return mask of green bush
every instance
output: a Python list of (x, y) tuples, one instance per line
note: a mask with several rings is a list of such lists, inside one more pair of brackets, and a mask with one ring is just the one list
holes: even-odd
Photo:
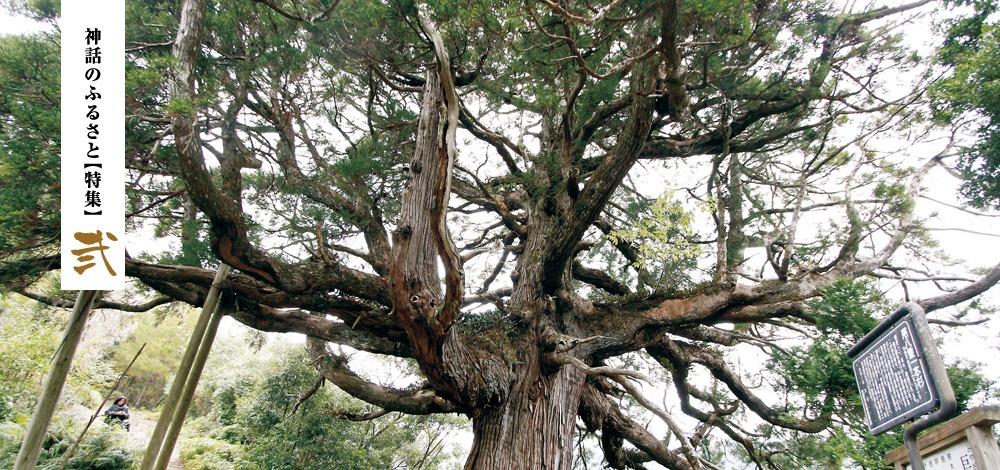
[(452, 455), (451, 449), (437, 449), (425, 455), (427, 442), (440, 442), (443, 434), (463, 423), (457, 418), (442, 416), (402, 416), (394, 413), (368, 422), (352, 422), (338, 417), (335, 409), (362, 413), (364, 405), (329, 385), (319, 388), (310, 399), (296, 405), (303, 393), (314, 387), (319, 376), (301, 347), (289, 347), (260, 362), (252, 371), (215, 377), (202, 392), (204, 414), (188, 422), (181, 445), (181, 457), (187, 469), (210, 470), (238, 468), (242, 470), (310, 470), (314, 469), (365, 470), (376, 468), (437, 468)]
[(0, 422), (4, 422), (13, 418), (15, 411), (14, 406), (9, 393), (4, 384), (0, 384)]
[[(125, 439), (123, 430), (116, 427), (96, 426), (90, 430), (67, 463), (65, 468), (69, 470), (126, 470), (131, 468), (135, 457), (121, 445)], [(68, 429), (64, 429), (61, 433), (51, 434), (45, 445), (37, 467), (41, 470), (53, 470), (60, 469), (62, 457), (71, 445), (76, 436), (76, 432), (67, 433)]]
[(13, 466), (14, 460), (19, 449), (19, 443), (23, 437), (24, 429), (21, 425), (11, 422), (4, 422), (0, 424), (0, 467), (9, 468)]
[(242, 454), (241, 446), (209, 437), (194, 437), (182, 441), (181, 446), (180, 456), (186, 470), (231, 470), (244, 467), (236, 465)]
[[(129, 470), (136, 458), (122, 444), (125, 438), (123, 430), (113, 427), (93, 426), (64, 467), (69, 470)], [(63, 456), (79, 433), (79, 429), (66, 422), (56, 421), (53, 425), (44, 443), (37, 467), (41, 470), (53, 470), (60, 469)], [(12, 468), (24, 433), (24, 427), (18, 423), (0, 423), (0, 468)]]

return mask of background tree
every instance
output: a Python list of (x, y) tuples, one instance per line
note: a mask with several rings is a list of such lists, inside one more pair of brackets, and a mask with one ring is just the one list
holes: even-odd
[(168, 308), (155, 311), (155, 315), (147, 315), (134, 319), (122, 319), (122, 323), (108, 326), (118, 329), (119, 339), (111, 351), (111, 359), (117, 370), (123, 369), (142, 346), (146, 345), (144, 352), (131, 367), (128, 380), (121, 388), (121, 394), (128, 397), (130, 407), (134, 409), (139, 407), (156, 408), (166, 395), (167, 387), (178, 367), (196, 318), (192, 315), (182, 316), (183, 309)]
[(59, 57), (58, 42), (49, 37), (32, 38), (16, 36), (2, 36), (0, 41), (0, 116), (4, 117), (0, 130), (0, 178), (4, 183), (0, 191), (0, 202), (6, 213), (0, 217), (0, 253), (7, 255), (16, 252), (27, 254), (52, 243), (51, 236), (58, 233), (59, 221), (58, 181), (59, 177)]
[[(67, 319), (61, 310), (48, 307), (33, 301), (8, 295), (0, 295), (0, 373), (0, 466), (12, 469), (25, 433), (25, 427), (32, 413), (51, 359), (59, 344)], [(51, 426), (39, 458), (39, 468), (61, 468), (64, 455), (79, 435), (87, 420), (89, 409), (114, 380), (116, 373), (102, 361), (104, 344), (91, 343), (77, 351), (76, 361), (63, 394), (62, 403)], [(64, 468), (73, 469), (103, 468), (111, 470), (130, 468), (133, 458), (123, 444), (123, 431), (97, 425), (79, 444)]]
[(212, 379), (203, 395), (208, 395), (208, 412), (199, 424), (207, 428), (182, 442), (184, 464), (197, 468), (323, 469), (333, 468), (344, 469), (393, 468), (422, 469), (446, 468), (443, 464), (453, 457), (454, 448), (446, 443), (449, 432), (454, 432), (457, 419), (444, 416), (408, 416), (403, 414), (376, 412), (343, 393), (325, 385), (301, 347), (290, 350), (289, 345), (282, 345), (272, 358), (252, 369), (242, 370), (225, 380)]
[[(181, 459), (186, 466), (203, 470), (344, 468), (396, 468), (425, 469), (444, 468), (455, 461), (455, 447), (448, 439), (465, 420), (448, 416), (408, 416), (395, 413), (380, 413), (320, 381), (299, 341), (288, 338), (273, 338), (265, 344), (249, 344), (248, 339), (257, 340), (255, 331), (234, 324), (217, 342), (218, 355), (211, 361), (188, 426), (179, 445)], [(173, 369), (163, 364), (177, 363), (180, 342), (170, 336), (185, 307), (178, 305), (140, 314), (99, 312), (79, 353), (40, 457), (39, 469), (62, 469), (63, 457), (130, 359), (117, 357), (127, 351), (135, 352), (137, 336), (144, 333), (147, 347), (129, 374), (132, 383), (116, 390), (130, 401), (132, 428), (127, 435), (120, 426), (95, 422), (66, 463), (68, 469), (129, 469), (141, 454), (155, 422), (153, 393), (161, 394), (164, 383), (172, 378)], [(12, 467), (51, 356), (59, 343), (65, 320), (61, 310), (11, 295), (0, 295), (0, 432), (0, 467)], [(397, 365), (375, 360), (370, 364), (383, 370), (394, 370)]]
[[(720, 458), (707, 443), (728, 442), (759, 467), (798, 467), (801, 462), (785, 458), (814, 434), (857, 448), (859, 408), (842, 349), (873, 323), (875, 311), (851, 305), (849, 299), (873, 295), (864, 279), (889, 279), (906, 285), (940, 286), (943, 294), (917, 300), (929, 312), (968, 301), (1000, 281), (1000, 264), (974, 280), (939, 270), (941, 256), (914, 210), (925, 174), (949, 163), (957, 136), (929, 126), (926, 88), (935, 78), (923, 57), (903, 46), (897, 31), (927, 8), (928, 0), (858, 11), (807, 1), (688, 0), (588, 2), (388, 1), (183, 0), (179, 4), (137, 0), (128, 2), (128, 112), (129, 224), (134, 233), (155, 233), (177, 245), (127, 260), (126, 274), (152, 292), (144, 303), (107, 296), (96, 307), (141, 311), (172, 300), (198, 306), (204, 299), (216, 259), (234, 267), (223, 306), (235, 319), (260, 330), (306, 334), (314, 365), (331, 384), (381, 410), (417, 415), (457, 412), (472, 418), (475, 437), (467, 468), (570, 468), (577, 432), (599, 435), (605, 462), (613, 468), (638, 468), (651, 460), (669, 468), (701, 468)], [(0, 269), (0, 278), (13, 289), (53, 305), (63, 300), (31, 291), (30, 281), (58, 267), (52, 226), (32, 237), (39, 249), (10, 256)], [(385, 386), (361, 377), (329, 343), (416, 361), (423, 382), (404, 390)], [(635, 382), (645, 380), (654, 364), (672, 388), (678, 407), (699, 426), (687, 430)], [(751, 383), (731, 362), (737, 357), (770, 358), (773, 369)], [(664, 423), (670, 434), (655, 435), (622, 403), (626, 398)]]
[[(1000, 99), (997, 90), (1000, 85), (1000, 33), (995, 15), (998, 9), (997, 2), (990, 0), (980, 1), (956, 1), (947, 3), (957, 7), (959, 17), (944, 22), (946, 38), (939, 55), (939, 62), (951, 68), (952, 74), (935, 85), (932, 96), (936, 98), (940, 117), (950, 122), (960, 122), (971, 119), (971, 124), (978, 122), (977, 136), (973, 144), (962, 149), (961, 168), (967, 181), (963, 186), (963, 193), (978, 207), (1000, 208), (1000, 131)], [(963, 10), (971, 10), (970, 14), (964, 14)]]

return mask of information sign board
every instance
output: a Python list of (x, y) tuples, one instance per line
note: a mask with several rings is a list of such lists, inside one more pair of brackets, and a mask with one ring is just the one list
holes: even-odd
[(853, 366), (867, 421), (872, 434), (876, 435), (886, 431), (903, 422), (937, 408), (939, 396), (929, 371), (927, 360), (912, 318), (908, 315), (903, 317), (879, 336), (855, 357)]

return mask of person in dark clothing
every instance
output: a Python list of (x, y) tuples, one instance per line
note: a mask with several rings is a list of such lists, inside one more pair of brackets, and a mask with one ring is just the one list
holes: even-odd
[(105, 410), (104, 414), (105, 418), (105, 422), (118, 424), (125, 428), (126, 431), (129, 431), (130, 425), (129, 421), (130, 415), (127, 403), (127, 399), (124, 397), (119, 397), (114, 401), (112, 405)]

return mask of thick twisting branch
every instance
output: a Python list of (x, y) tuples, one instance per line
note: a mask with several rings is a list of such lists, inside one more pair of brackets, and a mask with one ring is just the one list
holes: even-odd
[(696, 469), (701, 468), (700, 462), (691, 443), (686, 437), (682, 429), (672, 416), (663, 409), (657, 406), (644, 397), (641, 391), (625, 379), (616, 376), (611, 378), (621, 386), (643, 407), (664, 421), (667, 425), (669, 429), (678, 439), (681, 444), (681, 448), (685, 457), (691, 465), (691, 469)]
[(432, 228), (433, 238), (439, 254), (444, 264), (446, 287), (444, 303), (439, 314), (439, 322), (450, 324), (460, 308), (463, 294), (463, 280), (462, 261), (451, 239), (447, 226), (447, 208), (451, 190), (452, 172), (457, 153), (455, 137), (460, 110), (460, 105), (454, 80), (450, 68), (450, 59), (440, 34), (427, 15), (425, 6), (421, 5), (419, 16), (421, 24), (433, 43), (436, 59), (437, 74), (439, 78), (444, 109), (441, 125), (445, 131), (438, 137), (442, 140), (437, 146), (437, 177), (434, 182), (433, 200), (431, 215), (434, 224)]
[[(133, 304), (102, 299), (95, 300), (93, 307), (95, 309), (111, 309), (129, 312), (146, 312), (158, 306), (171, 303), (176, 300), (167, 296), (158, 296), (140, 304)], [(25, 289), (14, 289), (14, 291), (23, 296), (53, 307), (72, 309), (74, 302), (72, 301), (58, 298), (32, 292)]]
[(821, 413), (813, 419), (801, 419), (789, 417), (783, 410), (774, 409), (761, 400), (725, 362), (721, 356), (711, 351), (683, 342), (664, 339), (659, 346), (646, 349), (655, 358), (665, 359), (688, 364), (698, 364), (707, 368), (712, 375), (726, 385), (737, 398), (762, 419), (776, 426), (808, 433), (816, 433), (827, 429), (832, 423), (833, 398), (831, 394), (825, 398)]
[[(402, 197), (401, 211), (394, 237), (392, 264), (390, 270), (390, 287), (394, 313), (407, 334), (421, 369), (436, 388), (447, 391), (449, 399), (464, 400), (459, 381), (447, 371), (443, 349), (451, 336), (451, 327), (462, 304), (463, 290), (462, 260), (449, 235), (446, 220), (455, 154), (455, 132), (458, 125), (459, 105), (447, 50), (439, 33), (424, 8), (420, 8), (420, 21), (433, 46), (436, 61), (426, 71), (414, 152), (409, 168), (410, 178)], [(444, 266), (445, 288), (442, 296), (438, 271), (439, 260)]]
[(988, 290), (1000, 282), (1000, 263), (992, 267), (984, 276), (972, 283), (958, 290), (916, 302), (928, 312), (951, 306), (969, 300), (978, 295)]
[(401, 390), (379, 385), (363, 379), (347, 367), (347, 358), (328, 349), (323, 341), (309, 337), (307, 346), (316, 368), (330, 382), (354, 397), (389, 411), (397, 411), (409, 414), (425, 414), (456, 411), (454, 405), (431, 390), (423, 387), (412, 390)]
[[(666, 443), (658, 439), (645, 428), (624, 414), (618, 405), (614, 403), (594, 385), (586, 384), (580, 403), (579, 414), (589, 431), (601, 431), (602, 446), (609, 465), (615, 469), (636, 468), (645, 468), (640, 464), (647, 461), (654, 461), (670, 469), (685, 470), (693, 468), (680, 449), (676, 450), (669, 449)], [(622, 447), (623, 441), (627, 441), (637, 447), (640, 452), (627, 452)]]
[(644, 381), (647, 383), (653, 383), (650, 378), (640, 372), (628, 369), (605, 366), (590, 366), (581, 360), (568, 354), (551, 353), (548, 357), (550, 361), (556, 364), (569, 365), (575, 367), (588, 375), (601, 376), (605, 376), (613, 378), (623, 377), (627, 377)]
[(305, 261), (296, 263), (290, 263), (271, 255), (256, 245), (250, 234), (250, 221), (243, 209), (241, 195), (231, 186), (229, 192), (222, 191), (216, 185), (205, 161), (204, 148), (213, 148), (204, 144), (200, 136), (202, 131), (197, 108), (198, 97), (195, 86), (198, 78), (196, 63), (201, 55), (202, 41), (205, 31), (206, 2), (202, 0), (186, 0), (181, 3), (181, 17), (172, 51), (176, 64), (169, 80), (170, 99), (179, 109), (169, 115), (177, 154), (177, 168), (192, 201), (209, 219), (213, 251), (221, 260), (239, 270), (291, 293), (317, 292), (334, 288), (346, 292), (353, 292), (353, 283), (329, 285), (316, 281), (330, 271), (346, 269), (338, 263)]

